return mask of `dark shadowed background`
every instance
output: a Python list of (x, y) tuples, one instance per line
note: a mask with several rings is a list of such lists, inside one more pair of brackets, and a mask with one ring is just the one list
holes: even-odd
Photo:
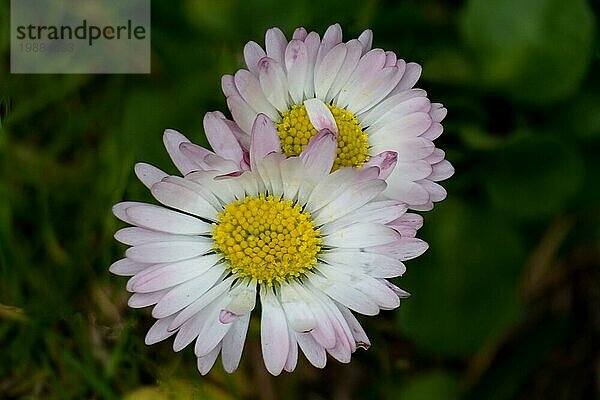
[[(600, 105), (600, 43), (598, 36), (599, 2), (581, 0), (351, 1), (152, 1), (152, 74), (144, 75), (9, 75), (9, 1), (0, 3), (0, 390), (0, 398), (88, 399), (446, 399), (593, 399), (600, 394)], [(395, 282), (413, 294), (399, 309), (361, 320), (373, 344), (369, 351), (358, 350), (349, 366), (330, 360), (324, 371), (312, 368), (302, 356), (296, 371), (273, 379), (263, 368), (256, 326), (252, 327), (239, 371), (227, 376), (218, 363), (204, 379), (198, 374), (192, 348), (173, 354), (170, 340), (148, 347), (142, 341), (153, 320), (148, 310), (128, 309), (124, 278), (112, 276), (106, 268), (125, 251), (111, 236), (122, 225), (110, 214), (111, 205), (124, 199), (151, 200), (132, 172), (134, 163), (143, 160), (175, 173), (161, 142), (164, 128), (178, 129), (197, 143), (206, 145), (202, 125), (204, 112), (227, 109), (220, 88), (220, 76), (242, 67), (242, 45), (252, 39), (262, 44), (266, 28), (278, 25), (289, 37), (297, 25), (321, 33), (334, 22), (342, 24), (345, 40), (356, 37), (365, 27), (374, 29), (374, 46), (395, 51), (399, 57), (422, 64), (425, 70), (418, 85), (449, 109), (443, 136), (436, 141), (456, 168), (456, 174), (444, 184), (450, 196), (425, 215), (425, 226), (418, 234), (432, 246), (423, 256), (407, 263), (408, 272)]]

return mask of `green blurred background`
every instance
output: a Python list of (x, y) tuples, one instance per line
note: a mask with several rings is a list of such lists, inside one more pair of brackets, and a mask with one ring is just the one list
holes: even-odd
[[(0, 398), (100, 399), (460, 399), (593, 399), (600, 394), (600, 183), (600, 42), (598, 38), (599, 3), (582, 0), (519, 0), (419, 1), (347, 0), (343, 2), (279, 1), (152, 1), (152, 75), (9, 75), (9, 1), (0, 3), (0, 318)], [(160, 139), (165, 128), (179, 129), (197, 143), (206, 144), (201, 123), (205, 111), (227, 110), (220, 88), (220, 76), (242, 66), (241, 51), (246, 40), (262, 43), (265, 29), (278, 25), (289, 37), (297, 25), (322, 33), (334, 21), (342, 24), (346, 40), (355, 37), (366, 27), (374, 30), (374, 44), (425, 66), (419, 86), (448, 108), (444, 135), (436, 141), (456, 168), (456, 174), (445, 184), (450, 196), (425, 216), (425, 226), (418, 235), (432, 245), (426, 254), (408, 263), (408, 272), (395, 282), (413, 294), (398, 310), (382, 312), (379, 317), (361, 318), (374, 346), (368, 351), (358, 350), (349, 366), (331, 360), (323, 371), (313, 368), (302, 358), (296, 371), (274, 379), (264, 371), (257, 335), (250, 336), (239, 371), (227, 376), (218, 363), (204, 379), (197, 373), (192, 349), (173, 354), (170, 340), (147, 348), (142, 339), (153, 321), (148, 312), (126, 308), (125, 278), (110, 275), (106, 268), (125, 251), (111, 236), (120, 225), (110, 212), (111, 205), (123, 199), (151, 200), (132, 172), (135, 161), (146, 161), (174, 173)]]

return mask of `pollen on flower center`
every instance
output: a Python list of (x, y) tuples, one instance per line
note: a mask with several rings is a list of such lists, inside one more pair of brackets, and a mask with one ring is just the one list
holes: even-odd
[(321, 244), (319, 232), (314, 226), (309, 213), (303, 212), (301, 206), (280, 198), (262, 195), (258, 197), (251, 196), (228, 204), (218, 216), (218, 222), (213, 224), (212, 236), (216, 244), (216, 248), (224, 255), (233, 274), (254, 279), (260, 284), (274, 285), (295, 277), (299, 277), (314, 267)]
[[(368, 159), (368, 136), (362, 129), (357, 119), (351, 111), (327, 104), (336, 122), (339, 131), (337, 152), (332, 171), (336, 170), (341, 167), (350, 166), (361, 167)], [(282, 114), (282, 119), (277, 125), (277, 129), (283, 151), (288, 156), (300, 155), (310, 139), (317, 131), (311, 123), (304, 105), (293, 105), (290, 110)]]

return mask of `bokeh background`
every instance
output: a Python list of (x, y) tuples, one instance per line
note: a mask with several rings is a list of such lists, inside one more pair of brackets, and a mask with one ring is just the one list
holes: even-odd
[[(598, 38), (599, 2), (582, 0), (515, 0), (422, 1), (346, 0), (342, 2), (198, 0), (152, 2), (152, 73), (148, 75), (9, 75), (9, 1), (1, 0), (0, 13), (0, 398), (62, 399), (498, 399), (593, 399), (600, 394), (600, 42)], [(341, 22), (346, 40), (357, 36), (365, 27), (374, 29), (374, 44), (425, 66), (418, 86), (428, 91), (431, 100), (444, 103), (449, 111), (443, 136), (436, 141), (457, 169), (455, 175), (444, 184), (450, 196), (425, 215), (425, 226), (418, 235), (432, 245), (426, 254), (408, 263), (408, 272), (395, 282), (413, 294), (398, 310), (382, 312), (378, 317), (361, 319), (374, 345), (367, 351), (358, 350), (348, 366), (331, 360), (323, 371), (313, 368), (302, 358), (295, 373), (273, 378), (264, 371), (256, 329), (250, 335), (239, 371), (227, 376), (218, 363), (204, 379), (197, 373), (192, 348), (173, 354), (170, 340), (147, 348), (142, 339), (153, 321), (148, 310), (130, 310), (126, 305), (125, 279), (108, 273), (107, 267), (125, 251), (111, 236), (122, 225), (110, 214), (111, 205), (124, 199), (151, 200), (132, 172), (134, 163), (143, 160), (175, 174), (161, 142), (162, 130), (174, 127), (205, 146), (202, 118), (206, 111), (227, 109), (220, 88), (220, 75), (241, 68), (243, 43), (252, 39), (262, 44), (265, 29), (278, 25), (289, 37), (297, 25), (322, 33), (332, 23)]]

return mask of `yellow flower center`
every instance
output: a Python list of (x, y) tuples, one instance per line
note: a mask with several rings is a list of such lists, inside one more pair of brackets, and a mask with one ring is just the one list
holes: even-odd
[[(357, 119), (351, 111), (343, 109), (331, 104), (326, 104), (332, 113), (338, 128), (338, 144), (336, 158), (333, 165), (332, 172), (341, 167), (349, 166), (360, 167), (368, 160), (368, 136), (362, 129)], [(290, 110), (282, 114), (282, 119), (276, 125), (282, 148), (287, 156), (299, 155), (306, 146), (311, 137), (317, 133), (310, 121), (304, 105), (293, 105)]]
[(217, 250), (223, 254), (232, 273), (240, 277), (248, 277), (254, 279), (260, 284), (271, 286), (302, 275), (314, 267), (317, 260), (317, 254), (321, 248), (321, 241), (318, 230), (314, 226), (309, 213), (303, 212), (301, 207), (291, 201), (271, 196), (261, 195), (259, 197), (249, 196), (242, 200), (238, 200), (227, 205), (222, 212), (218, 214), (218, 222), (213, 224), (212, 236), (216, 244)]

